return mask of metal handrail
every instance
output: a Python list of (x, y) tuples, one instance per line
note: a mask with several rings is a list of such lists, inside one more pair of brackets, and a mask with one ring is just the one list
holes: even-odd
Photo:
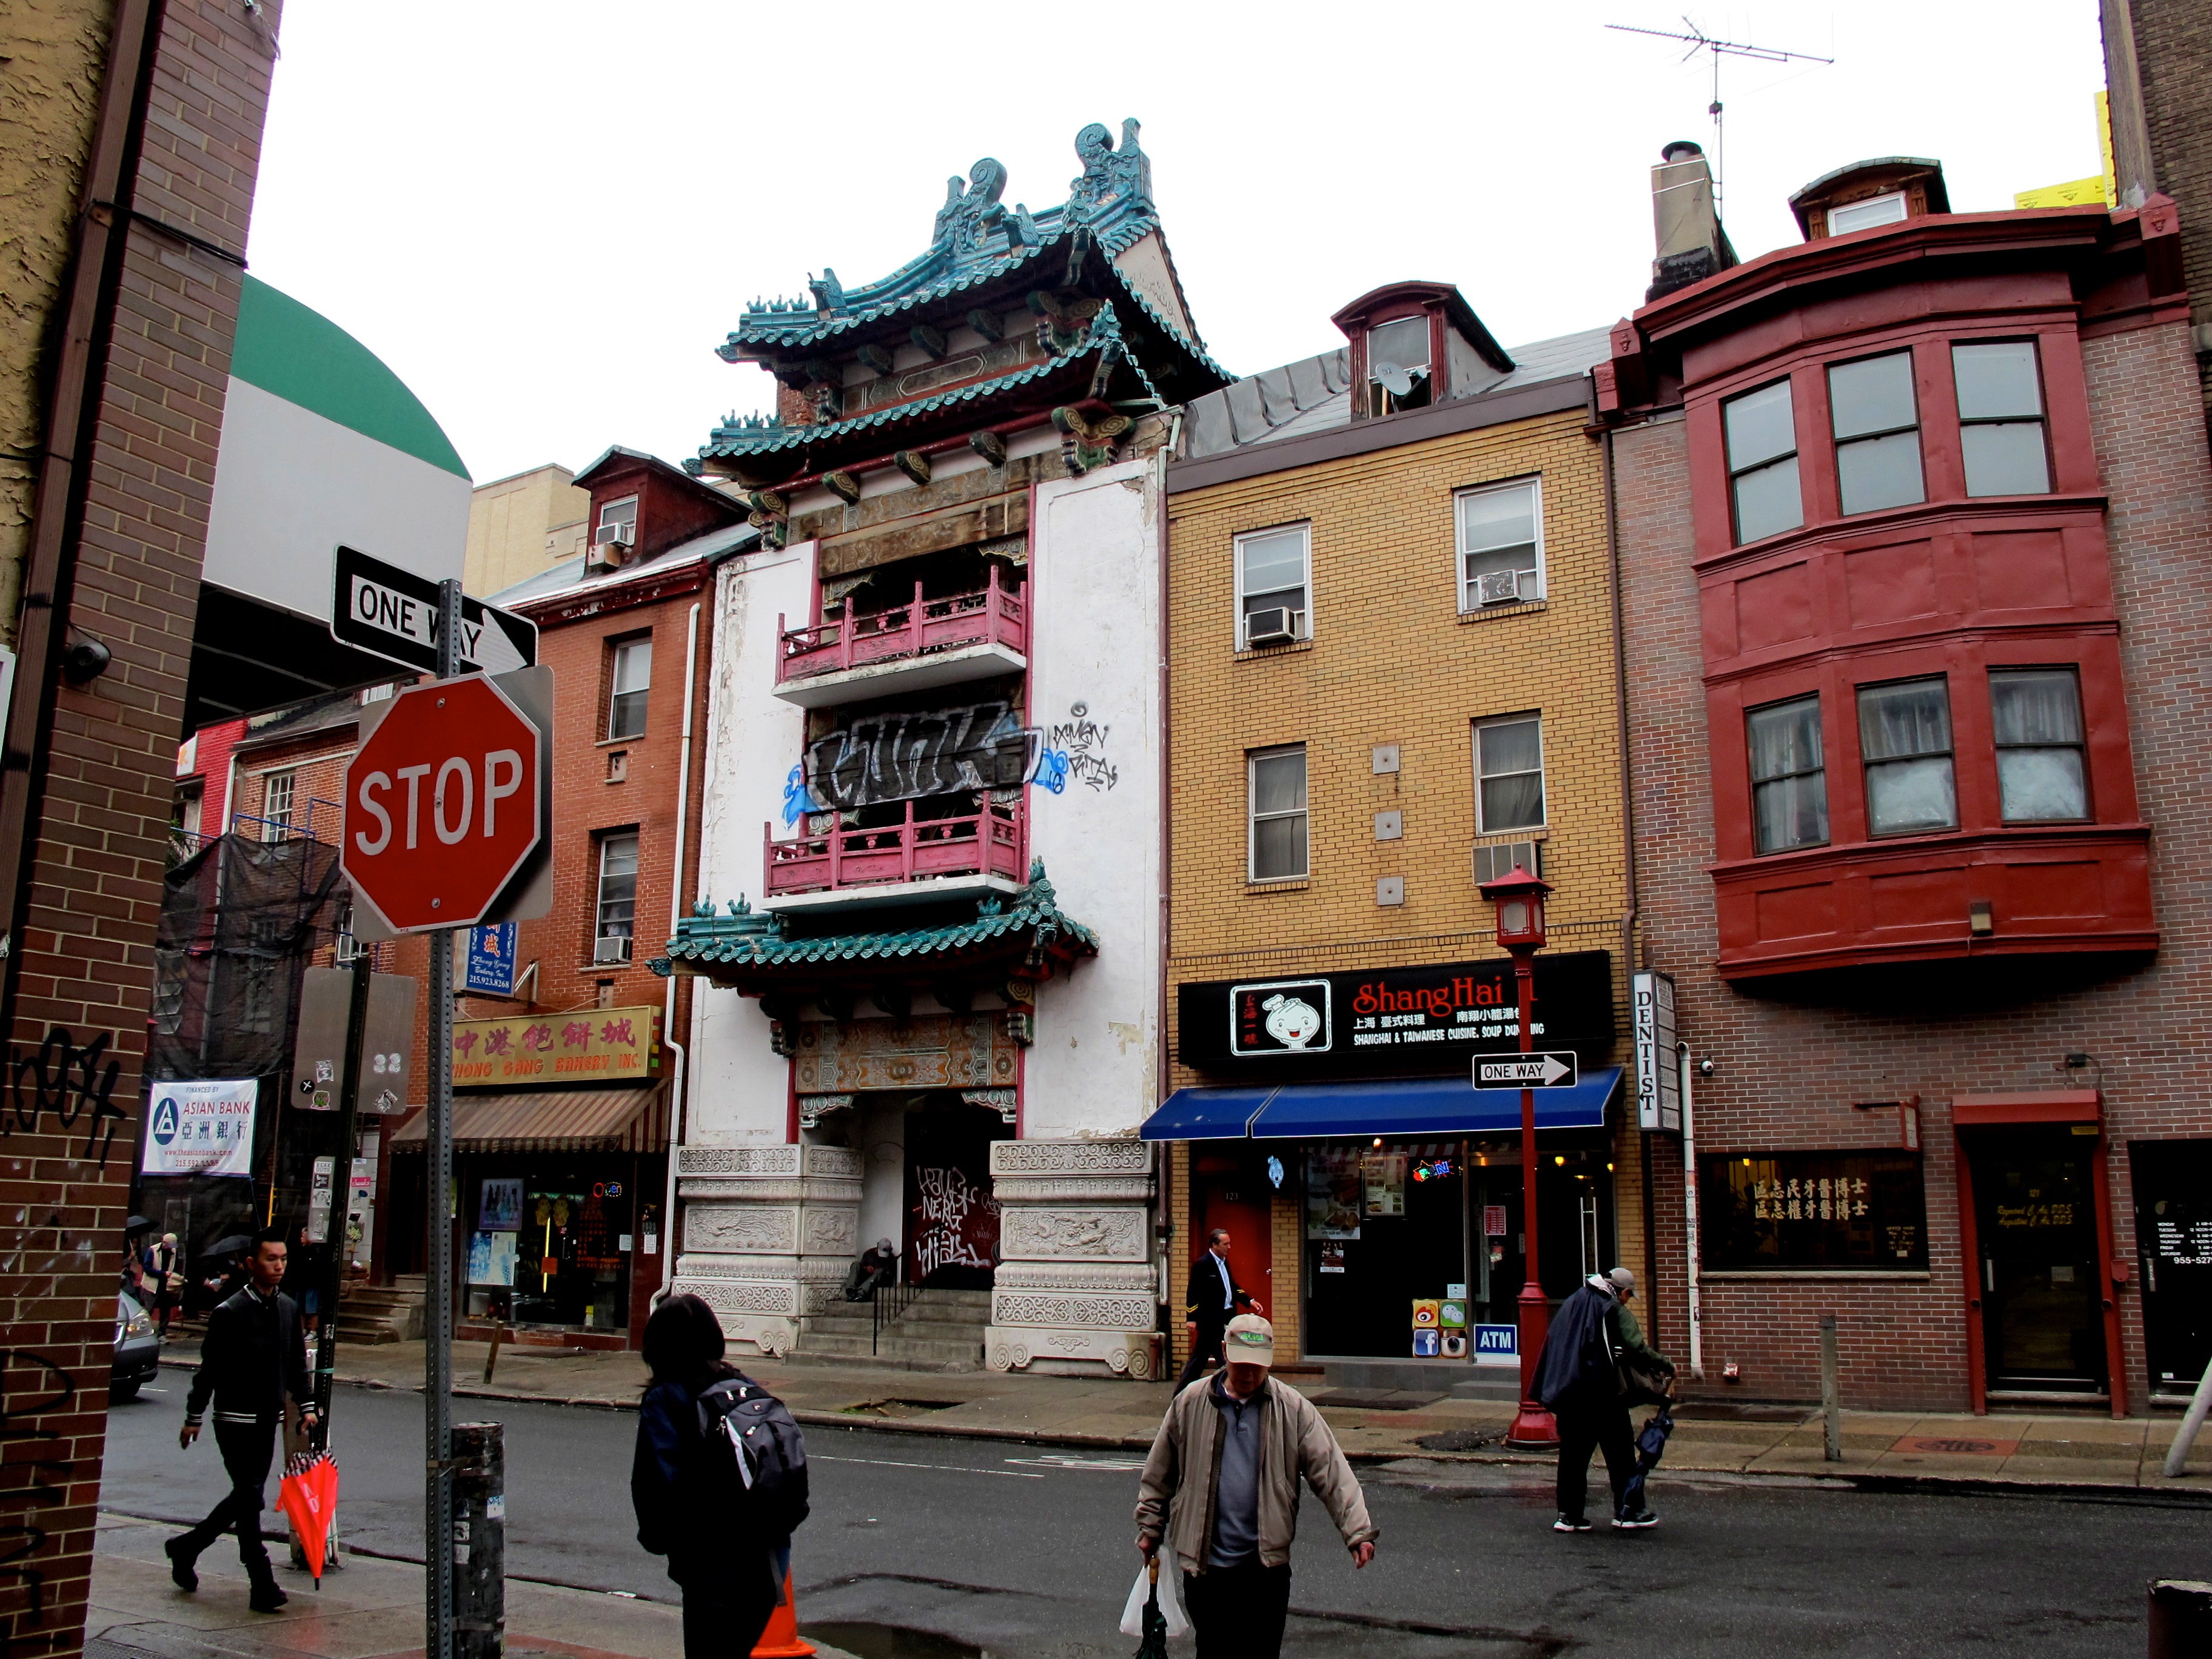
[(884, 1326), (894, 1324), (902, 1318), (918, 1299), (922, 1287), (918, 1284), (902, 1282), (877, 1286), (871, 1302), (872, 1312), (871, 1354), (877, 1355), (881, 1334)]

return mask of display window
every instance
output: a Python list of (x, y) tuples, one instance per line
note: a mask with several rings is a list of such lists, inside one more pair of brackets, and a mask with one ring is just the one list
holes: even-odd
[(460, 1203), (471, 1227), (466, 1237), (465, 1276), (470, 1316), (496, 1318), (523, 1325), (556, 1325), (606, 1330), (628, 1328), (633, 1199), (629, 1180), (585, 1168), (480, 1173), (465, 1182)]

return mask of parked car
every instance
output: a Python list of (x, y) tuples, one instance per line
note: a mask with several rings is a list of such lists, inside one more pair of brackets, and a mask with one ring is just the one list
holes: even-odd
[(129, 1292), (118, 1292), (116, 1327), (109, 1392), (111, 1404), (134, 1399), (143, 1383), (155, 1375), (161, 1344), (154, 1320)]

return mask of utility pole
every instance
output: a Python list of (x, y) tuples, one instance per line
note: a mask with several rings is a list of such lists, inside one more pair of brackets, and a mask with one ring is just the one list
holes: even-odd
[[(426, 1310), (426, 1659), (454, 1659), (454, 1529), (452, 1429), (453, 1233), (451, 1195), (453, 1178), (452, 1071), (453, 929), (439, 927), (428, 934), (430, 948), (428, 1002), (428, 1193), (429, 1218)], [(462, 584), (450, 578), (440, 583), (436, 673), (441, 681), (455, 677), (462, 613)]]

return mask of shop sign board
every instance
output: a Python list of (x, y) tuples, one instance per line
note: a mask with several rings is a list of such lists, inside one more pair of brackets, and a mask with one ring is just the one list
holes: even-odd
[(512, 997), (515, 986), (515, 955), (518, 941), (518, 924), (511, 921), (476, 927), (468, 930), (463, 988), (468, 993)]
[(1574, 1088), (1579, 1085), (1577, 1056), (1571, 1051), (1541, 1051), (1527, 1053), (1513, 1052), (1477, 1054), (1473, 1059), (1473, 1086), (1478, 1090)]
[(238, 1079), (150, 1082), (148, 1086), (150, 1106), (142, 1173), (151, 1176), (251, 1176), (258, 1079)]
[(660, 1006), (647, 1006), (577, 1010), (563, 1013), (454, 1022), (452, 1056), (453, 1086), (514, 1088), (579, 1083), (617, 1084), (658, 1078), (661, 1067)]
[(1647, 970), (1632, 975), (1631, 1000), (1638, 1125), (1642, 1130), (1680, 1133), (1681, 1127), (1680, 1079), (1676, 1052), (1675, 989), (1671, 975)]
[(1717, 1153), (1700, 1158), (1701, 1260), (1710, 1269), (1739, 1271), (1840, 1268), (1925, 1272), (1929, 1261), (1922, 1155), (1916, 1151), (1881, 1150)]
[[(1512, 962), (1503, 958), (1318, 974), (1296, 980), (1194, 981), (1178, 987), (1179, 1060), (1206, 1073), (1286, 1081), (1302, 1077), (1390, 1073), (1463, 1073), (1474, 1052), (1516, 1046), (1521, 1036)], [(1530, 1036), (1554, 1049), (1607, 1048), (1614, 1036), (1614, 1009), (1609, 952), (1595, 951), (1539, 955), (1534, 962)]]

